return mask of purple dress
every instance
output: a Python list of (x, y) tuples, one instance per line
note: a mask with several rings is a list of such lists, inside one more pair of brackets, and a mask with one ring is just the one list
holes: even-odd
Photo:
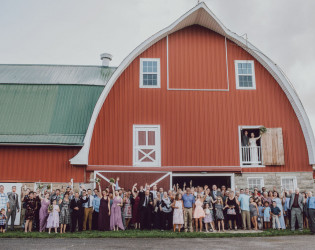
[(108, 197), (106, 200), (103, 198), (101, 198), (100, 201), (99, 213), (98, 218), (98, 230), (103, 231), (110, 231), (110, 217), (108, 213), (109, 213), (108, 204)]
[(50, 204), (50, 202), (45, 200), (44, 198), (41, 203), (41, 207), (39, 213), (40, 226), (40, 230), (38, 231), (42, 232), (45, 231), (47, 223), (47, 220), (49, 215), (48, 211), (48, 207)]
[(110, 224), (110, 229), (113, 230), (114, 230), (114, 227), (117, 226), (121, 229), (124, 230), (124, 227), (122, 221), (121, 211), (121, 207), (117, 205), (120, 204), (122, 202), (122, 198), (120, 197), (116, 197), (113, 199), (113, 203), (111, 207)]

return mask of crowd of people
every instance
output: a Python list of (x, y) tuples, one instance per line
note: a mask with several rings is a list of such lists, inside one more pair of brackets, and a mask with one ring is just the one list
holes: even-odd
[[(267, 192), (264, 186), (261, 191), (256, 188), (251, 192), (248, 188), (239, 190), (235, 192), (229, 188), (223, 187), (219, 188), (214, 184), (211, 189), (206, 185), (193, 187), (191, 181), (187, 187), (185, 182), (182, 188), (177, 184), (173, 186), (172, 190), (164, 190), (156, 185), (150, 186), (146, 184), (139, 187), (136, 183), (129, 191), (119, 187), (119, 176), (115, 181), (103, 190), (98, 181), (94, 190), (80, 186), (80, 190), (73, 190), (70, 185), (64, 190), (57, 189), (50, 192), (38, 189), (34, 192), (28, 189), (24, 190), (22, 197), (22, 215), (21, 219), (25, 233), (34, 230), (51, 233), (51, 230), (61, 233), (90, 230), (115, 231), (130, 229), (150, 230), (155, 229), (163, 231), (167, 230), (191, 232), (219, 232), (227, 230), (263, 230), (271, 228), (281, 230), (288, 228), (292, 230), (309, 228), (314, 235), (315, 231), (315, 199), (310, 192), (300, 194), (299, 189), (278, 192), (276, 188)], [(14, 230), (14, 223), (16, 212), (20, 210), (16, 188), (12, 186), (12, 191), (6, 194), (3, 186), (0, 185), (0, 229), (3, 233), (8, 227), (8, 221), (11, 217), (11, 230)]]

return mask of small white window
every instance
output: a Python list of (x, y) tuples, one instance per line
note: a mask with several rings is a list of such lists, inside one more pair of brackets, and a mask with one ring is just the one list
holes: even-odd
[(140, 88), (160, 88), (160, 59), (158, 58), (141, 58), (140, 61)]
[(284, 190), (289, 190), (287, 191), (292, 190), (294, 193), (294, 191), (297, 187), (297, 184), (296, 177), (281, 177), (281, 189)]
[(137, 166), (149, 167), (156, 166), (154, 167), (161, 166), (161, 160), (160, 137), (160, 125), (134, 125), (133, 128), (133, 166)]
[(261, 191), (264, 186), (264, 181), (263, 177), (249, 177), (247, 178), (248, 186), (249, 190), (253, 192), (254, 190), (254, 188), (258, 188), (258, 191)]
[(244, 61), (236, 60), (235, 63), (236, 84), (236, 88), (239, 89), (256, 89), (255, 76), (254, 61)]

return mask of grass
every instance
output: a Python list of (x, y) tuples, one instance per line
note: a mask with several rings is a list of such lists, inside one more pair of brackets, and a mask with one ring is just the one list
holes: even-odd
[(0, 238), (215, 238), (238, 237), (265, 237), (280, 236), (301, 235), (305, 235), (310, 234), (310, 230), (305, 230), (301, 232), (297, 231), (293, 232), (289, 230), (274, 230), (270, 229), (262, 232), (242, 233), (232, 233), (227, 231), (224, 233), (203, 233), (198, 232), (188, 233), (183, 232), (179, 233), (175, 233), (170, 231), (163, 231), (163, 232), (156, 230), (149, 231), (131, 230), (114, 232), (114, 231), (105, 232), (97, 231), (89, 231), (72, 233), (58, 234), (53, 233), (49, 234), (47, 232), (43, 233), (35, 232), (28, 233), (24, 233), (22, 230), (10, 231), (0, 234)]

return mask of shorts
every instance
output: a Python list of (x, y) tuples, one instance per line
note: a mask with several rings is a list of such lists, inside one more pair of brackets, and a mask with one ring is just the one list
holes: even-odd
[(0, 229), (3, 230), (5, 230), (6, 225), (0, 225)]
[(270, 222), (270, 217), (264, 217), (264, 222)]

